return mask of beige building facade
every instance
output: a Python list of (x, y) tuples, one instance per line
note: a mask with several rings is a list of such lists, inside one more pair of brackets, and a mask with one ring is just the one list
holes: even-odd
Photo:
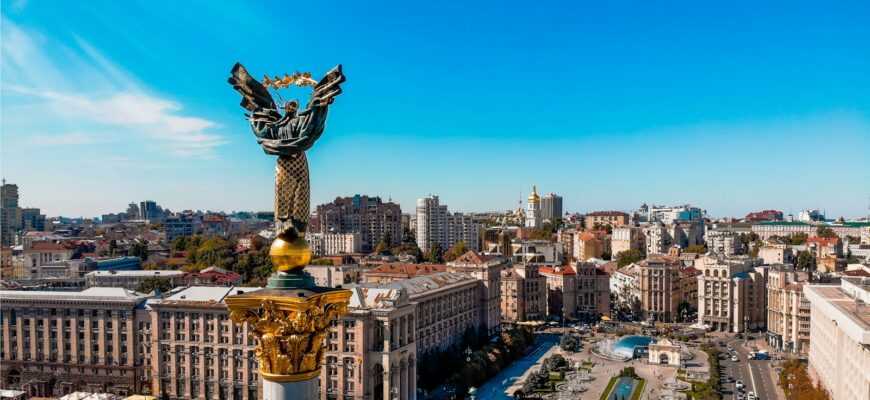
[(493, 334), (499, 331), (501, 322), (501, 275), (503, 270), (510, 267), (510, 262), (508, 258), (495, 255), (483, 255), (472, 250), (467, 252), (453, 261), (447, 264), (447, 272), (458, 272), (467, 274), (479, 281), (480, 302), (483, 320), (488, 334)]
[(700, 273), (698, 277), (698, 321), (717, 331), (738, 333), (751, 329), (760, 329), (765, 326), (767, 313), (766, 301), (767, 295), (766, 290), (767, 268), (760, 267), (760, 259), (745, 256), (729, 257), (718, 255), (707, 255), (696, 260), (695, 267)]
[(136, 313), (146, 299), (140, 294), (119, 288), (92, 288), (79, 292), (43, 291), (0, 291), (2, 347), (0, 378), (5, 388), (24, 390), (29, 396), (48, 397), (60, 396), (79, 390), (127, 395), (140, 392), (147, 385), (141, 363), (141, 344), (136, 323)]
[(810, 305), (803, 293), (803, 287), (808, 283), (809, 277), (806, 272), (796, 271), (792, 266), (774, 265), (769, 268), (767, 283), (767, 339), (769, 344), (777, 350), (805, 354), (809, 351), (810, 329)]

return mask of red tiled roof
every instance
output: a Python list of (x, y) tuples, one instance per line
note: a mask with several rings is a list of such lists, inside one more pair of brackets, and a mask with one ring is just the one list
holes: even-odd
[(427, 275), (442, 272), (446, 272), (448, 266), (439, 264), (418, 264), (396, 263), (387, 263), (364, 273), (367, 275), (386, 275), (405, 276), (412, 277), (420, 275)]
[(544, 266), (539, 268), (539, 274), (560, 275), (576, 275), (575, 271), (572, 267), (568, 266), (560, 267), (554, 267)]
[(846, 271), (842, 272), (843, 275), (855, 277), (870, 277), (870, 272), (869, 274), (866, 270), (860, 269), (856, 270)]
[(456, 263), (465, 263), (479, 265), (483, 264), (490, 260), (494, 258), (493, 256), (479, 254), (473, 250), (470, 250), (465, 253), (453, 261)]
[(596, 235), (590, 232), (584, 232), (579, 236), (579, 240), (584, 241), (597, 240), (597, 239)]
[(817, 244), (821, 246), (830, 246), (839, 244), (840, 240), (839, 237), (826, 238), (826, 237), (813, 236), (806, 240), (807, 244), (813, 243)]
[(617, 211), (594, 211), (596, 212), (587, 213), (586, 216), (621, 216), (628, 217), (628, 214), (623, 212)]
[(687, 277), (696, 276), (701, 274), (702, 273), (693, 267), (687, 267), (680, 270), (682, 275)]
[(29, 250), (36, 251), (63, 251), (68, 250), (64, 246), (58, 243), (45, 241), (40, 241), (38, 242), (33, 242)]

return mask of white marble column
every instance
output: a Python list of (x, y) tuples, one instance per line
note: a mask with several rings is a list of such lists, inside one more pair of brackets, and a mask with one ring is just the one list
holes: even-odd
[(263, 379), (263, 400), (301, 400), (316, 399), (320, 398), (319, 389), (318, 377), (304, 381), (283, 383), (275, 382)]

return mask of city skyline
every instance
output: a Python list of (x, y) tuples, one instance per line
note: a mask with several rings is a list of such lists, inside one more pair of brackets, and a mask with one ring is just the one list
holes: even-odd
[[(305, 20), (285, 5), (226, 4), (221, 10), (184, 4), (165, 15), (147, 7), (100, 2), (41, 8), (25, 1), (9, 1), (2, 11), (2, 108), (3, 176), (21, 187), (22, 204), (43, 209), (47, 215), (86, 216), (122, 211), (128, 202), (152, 199), (171, 209), (260, 210), (270, 209), (273, 161), (258, 154), (233, 93), (224, 83), (233, 62), (243, 60), (255, 76), (305, 70), (318, 75), (340, 62), (350, 78), (344, 95), (336, 102), (326, 133), (311, 151), (313, 204), (357, 193), (392, 198), (409, 214), (418, 198), (437, 193), (453, 211), (513, 210), (536, 183), (542, 193), (556, 192), (565, 198), (565, 211), (630, 210), (643, 203), (699, 205), (714, 216), (736, 216), (771, 208), (794, 214), (805, 208), (827, 209), (829, 218), (866, 216), (870, 181), (867, 147), (870, 136), (870, 81), (867, 54), (866, 4), (778, 9), (736, 4), (722, 10), (672, 6), (567, 6), (559, 13), (526, 5), (505, 11), (478, 6), (460, 10), (452, 6), (388, 5), (375, 9), (348, 3), (338, 11), (314, 8), (310, 12), (332, 15), (330, 19)], [(287, 48), (283, 54), (263, 53), (263, 48)]]

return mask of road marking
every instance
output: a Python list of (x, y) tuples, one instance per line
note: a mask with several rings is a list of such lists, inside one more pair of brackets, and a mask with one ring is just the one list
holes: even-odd
[(751, 381), (753, 388), (753, 392), (757, 393), (755, 394), (757, 395), (758, 394), (758, 390), (757, 390), (754, 378), (754, 375), (751, 363), (747, 360), (747, 364), (749, 371)]

